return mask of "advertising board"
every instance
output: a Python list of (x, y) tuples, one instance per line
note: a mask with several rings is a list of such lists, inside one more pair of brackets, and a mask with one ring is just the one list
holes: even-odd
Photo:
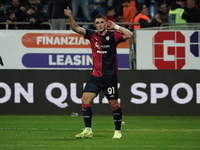
[[(42, 31), (26, 30), (15, 31), (11, 30), (0, 30), (0, 69), (87, 69), (91, 70), (93, 67), (92, 56), (91, 51), (90, 44), (89, 40), (86, 40), (83, 36), (73, 32), (73, 31), (48, 31), (40, 30)], [(119, 69), (129, 69), (129, 39), (126, 42), (118, 44), (117, 50), (118, 54), (118, 63)]]
[(136, 33), (136, 46), (137, 54), (136, 52), (137, 58), (137, 69), (154, 69), (152, 70), (169, 69), (174, 70), (195, 69), (199, 70), (200, 68), (200, 53), (199, 55), (200, 47), (200, 41), (199, 37), (200, 32), (199, 31), (191, 30), (170, 31), (170, 30), (165, 31), (159, 30), (160, 31), (154, 30), (137, 30)]

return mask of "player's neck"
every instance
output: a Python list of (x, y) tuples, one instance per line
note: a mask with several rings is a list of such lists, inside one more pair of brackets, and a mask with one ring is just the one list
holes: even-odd
[(106, 28), (103, 32), (102, 30), (102, 32), (98, 31), (98, 35), (104, 36), (107, 32)]

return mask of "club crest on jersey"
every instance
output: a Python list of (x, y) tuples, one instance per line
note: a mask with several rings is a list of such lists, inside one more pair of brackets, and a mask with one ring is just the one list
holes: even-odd
[(107, 35), (106, 40), (109, 41), (110, 37), (108, 36)]

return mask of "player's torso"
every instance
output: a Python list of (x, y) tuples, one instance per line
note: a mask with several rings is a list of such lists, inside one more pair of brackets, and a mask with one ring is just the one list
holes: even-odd
[(96, 34), (94, 34), (91, 38), (91, 44), (93, 56), (93, 66), (94, 64), (93, 71), (93, 75), (98, 76), (112, 76), (116, 75), (117, 70), (117, 63), (116, 46), (117, 44), (114, 36), (114, 32), (110, 31), (103, 36), (99, 36)]

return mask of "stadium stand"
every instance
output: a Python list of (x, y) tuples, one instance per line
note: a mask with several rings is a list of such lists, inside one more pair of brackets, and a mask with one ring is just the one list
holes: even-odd
[(44, 10), (47, 14), (48, 9), (48, 5), (45, 5), (44, 8)]
[(10, 0), (6, 0), (4, 3), (4, 5), (11, 5), (12, 3), (12, 1)]
[(75, 18), (77, 22), (78, 21), (84, 21), (84, 17), (81, 9), (79, 9), (77, 17)]
[[(88, 0), (90, 14), (93, 15), (99, 13), (103, 15), (106, 15), (106, 12), (107, 0)], [(149, 15), (153, 18), (152, 19), (154, 18), (156, 13), (159, 9), (158, 4), (158, 0), (151, 0), (151, 3), (149, 7), (148, 6), (148, 11)], [(7, 8), (12, 5), (12, 0), (4, 0), (4, 10), (6, 13)], [(76, 20), (82, 22), (80, 21), (84, 22), (85, 21), (83, 17), (83, 16), (81, 9), (78, 13), (78, 18), (77, 16)], [(49, 0), (45, 1), (44, 9), (46, 13), (48, 10), (48, 1)], [(140, 4), (145, 4), (145, 0), (137, 0), (137, 3)], [(166, 0), (164, 0), (165, 3)]]
[(12, 5), (5, 5), (4, 3), (4, 10), (6, 13), (7, 8), (11, 6)]
[(151, 1), (151, 5), (159, 4), (158, 3), (158, 1), (152, 0)]
[(107, 1), (105, 0), (88, 0), (88, 4), (91, 5), (106, 5), (107, 3)]
[(145, 4), (145, 0), (138, 0), (138, 4)]
[(102, 6), (95, 6), (97, 7), (92, 7), (92, 9), (90, 11), (91, 13), (95, 11), (93, 10), (97, 10), (99, 14), (106, 15), (106, 8)]
[(154, 4), (152, 6), (151, 4), (149, 8), (148, 9), (148, 13), (152, 18), (153, 20), (155, 16), (155, 15), (158, 11), (159, 9), (158, 5)]

